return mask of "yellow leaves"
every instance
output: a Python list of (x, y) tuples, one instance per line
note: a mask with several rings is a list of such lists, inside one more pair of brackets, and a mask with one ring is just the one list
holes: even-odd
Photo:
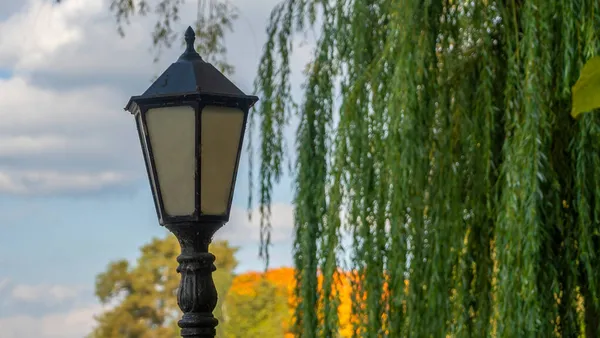
[(572, 88), (572, 109), (571, 114), (573, 118), (577, 118), (581, 113), (588, 112), (600, 107), (600, 56), (596, 56), (586, 63), (581, 71), (579, 79)]
[[(267, 281), (274, 289), (277, 297), (287, 298), (287, 314), (277, 313), (283, 321), (281, 324), (286, 338), (293, 337), (292, 330), (294, 323), (294, 310), (298, 303), (295, 292), (296, 282), (294, 268), (283, 267), (262, 272), (247, 272), (236, 276), (233, 281), (227, 297), (244, 296), (256, 297), (261, 282)], [(362, 301), (359, 305), (362, 309), (366, 309), (367, 290), (364, 290), (365, 275), (355, 270), (351, 271), (338, 270), (333, 279), (332, 293), (339, 297), (338, 312), (338, 333), (340, 338), (354, 337), (356, 333), (353, 324), (357, 322), (361, 322), (367, 319), (361, 318), (364, 314), (353, 313), (353, 292), (358, 291)], [(385, 304), (390, 296), (388, 281), (390, 276), (386, 275), (383, 285), (382, 300)], [(318, 275), (318, 293), (323, 292), (323, 274)], [(408, 292), (409, 283), (405, 279), (405, 293)], [(321, 321), (323, 315), (321, 307), (319, 313)], [(252, 318), (253, 314), (249, 313), (245, 317)], [(236, 304), (224, 302), (232, 307)], [(324, 306), (321, 302), (318, 306)]]
[[(238, 275), (234, 279), (228, 294), (228, 298), (234, 295), (251, 296), (256, 296), (256, 290), (258, 289), (260, 282), (266, 280), (272, 285), (276, 287), (278, 297), (283, 297), (287, 298), (288, 313), (283, 316), (283, 321), (282, 326), (285, 332), (284, 337), (293, 337), (292, 331), (294, 318), (294, 310), (298, 303), (295, 293), (296, 282), (295, 277), (295, 271), (293, 268), (283, 267), (282, 268), (272, 269), (265, 272), (249, 272)], [(339, 270), (339, 274), (334, 277), (336, 283), (332, 291), (339, 296), (340, 302), (338, 309), (340, 337), (352, 337), (353, 333), (352, 320), (356, 320), (356, 315), (352, 313), (352, 287), (351, 283), (352, 275), (359, 276), (356, 272), (350, 274)], [(319, 292), (322, 292), (323, 282), (323, 276), (320, 274), (318, 278), (318, 284)]]
[[(290, 337), (293, 318), (293, 310), (297, 304), (292, 301), (294, 294), (295, 281), (293, 268), (280, 268), (262, 272), (249, 272), (238, 275), (234, 278), (225, 302), (226, 306), (236, 308), (230, 314), (230, 325), (224, 330), (232, 337), (239, 337), (235, 333), (242, 329), (247, 330), (251, 328), (259, 331), (268, 328), (274, 331), (269, 331), (271, 335), (267, 334), (270, 338), (276, 332), (282, 332), (276, 336)], [(245, 326), (239, 326), (240, 316), (250, 319), (257, 315), (261, 320), (251, 321)], [(247, 311), (266, 311), (270, 314), (265, 318), (256, 313)]]

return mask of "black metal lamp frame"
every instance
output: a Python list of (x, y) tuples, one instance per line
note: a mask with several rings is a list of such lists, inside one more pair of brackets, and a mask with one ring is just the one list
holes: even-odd
[[(164, 226), (177, 237), (181, 247), (181, 254), (176, 260), (180, 263), (176, 271), (182, 275), (178, 292), (178, 304), (184, 315), (178, 323), (183, 338), (215, 338), (218, 321), (213, 314), (218, 298), (212, 274), (216, 269), (214, 264), (215, 256), (207, 251), (214, 235), (229, 219), (233, 193), (249, 109), (258, 101), (258, 97), (246, 95), (213, 66), (205, 62), (194, 49), (195, 32), (189, 26), (185, 34), (186, 50), (146, 91), (143, 95), (131, 97), (125, 109), (135, 115), (138, 130), (159, 223)], [(146, 113), (149, 109), (163, 107), (188, 106), (194, 108), (196, 115), (196, 135), (200, 135), (202, 110), (206, 105), (237, 108), (243, 111), (244, 117), (233, 174), (226, 213), (221, 215), (208, 215), (201, 212), (200, 188), (201, 188), (199, 165), (201, 160), (200, 141), (196, 142), (196, 161), (197, 169), (195, 179), (196, 185), (195, 210), (190, 216), (170, 216), (165, 212), (153, 155), (146, 126)]]

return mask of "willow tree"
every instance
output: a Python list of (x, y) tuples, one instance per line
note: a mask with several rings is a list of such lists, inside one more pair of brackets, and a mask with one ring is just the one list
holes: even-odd
[[(281, 176), (286, 157), (284, 129), (294, 115), (300, 122), (296, 135), (295, 196), (295, 239), (293, 251), (297, 272), (299, 301), (295, 319), (298, 337), (336, 337), (339, 330), (337, 278), (340, 267), (349, 270), (353, 287), (353, 329), (356, 337), (506, 337), (600, 337), (600, 117), (590, 112), (577, 120), (570, 118), (571, 89), (584, 62), (600, 51), (600, 3), (596, 0), (283, 0), (272, 12), (255, 88), (262, 101), (251, 120), (258, 128), (258, 141), (248, 147), (260, 151), (258, 202), (262, 213), (263, 253), (268, 253), (272, 189)], [(292, 100), (289, 62), (295, 35), (308, 31), (318, 32), (317, 46), (306, 73), (305, 91), (300, 103)]]
[[(295, 256), (301, 301), (296, 311), (297, 333), (303, 337), (335, 337), (339, 327), (335, 309), (338, 302), (333, 278), (347, 256), (353, 273), (356, 337), (489, 337), (599, 336), (600, 254), (600, 117), (587, 113), (577, 122), (569, 116), (572, 87), (584, 62), (598, 53), (600, 45), (600, 3), (596, 0), (339, 0), (335, 1), (287, 0), (273, 10), (256, 86), (262, 102), (253, 117), (260, 127), (260, 201), (264, 211), (263, 232), (268, 233), (271, 190), (281, 173), (286, 153), (282, 145), (285, 123), (294, 115), (301, 121), (296, 135), (295, 196)], [(289, 59), (295, 34), (310, 29), (320, 33), (307, 75), (304, 96), (297, 106), (291, 103)], [(343, 233), (352, 238), (350, 246), (339, 241)], [(318, 287), (317, 275), (324, 275), (323, 289)]]

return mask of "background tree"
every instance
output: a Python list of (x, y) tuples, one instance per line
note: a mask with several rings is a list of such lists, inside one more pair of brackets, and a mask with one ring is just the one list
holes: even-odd
[[(89, 338), (112, 338), (116, 337), (141, 338), (150, 338), (179, 337), (179, 329), (176, 324), (181, 315), (178, 307), (176, 294), (180, 279), (176, 271), (177, 265), (176, 257), (180, 254), (179, 244), (174, 236), (170, 235), (162, 239), (156, 239), (141, 248), (141, 254), (136, 265), (132, 266), (125, 259), (110, 264), (105, 272), (98, 275), (96, 285), (96, 295), (103, 304), (115, 304), (114, 308), (97, 317), (97, 326)], [(219, 296), (219, 300), (214, 315), (222, 323), (224, 319), (221, 313), (222, 304), (227, 295), (233, 276), (233, 271), (237, 265), (235, 255), (237, 248), (232, 247), (225, 241), (211, 243), (210, 251), (217, 256), (215, 264), (217, 269), (213, 275)], [(220, 336), (224, 333), (219, 331)]]
[(258, 335), (268, 337), (292, 337), (292, 317), (296, 302), (294, 296), (295, 280), (294, 268), (285, 267), (281, 268), (271, 269), (264, 272), (246, 272), (235, 277), (227, 296), (224, 307), (224, 316), (228, 319), (225, 328), (226, 336), (231, 338), (251, 336), (250, 331)]
[[(235, 282), (227, 297), (224, 308), (224, 315), (226, 319), (226, 323), (224, 329), (225, 334), (222, 338), (267, 337), (284, 337), (286, 320), (289, 313), (287, 293), (282, 291), (276, 284), (261, 276), (243, 289), (237, 288)], [(249, 277), (246, 273), (236, 279)]]
[[(238, 17), (238, 9), (227, 0), (197, 0), (197, 16), (195, 24), (196, 38), (195, 43), (203, 58), (225, 73), (232, 73), (235, 68), (226, 60), (226, 48), (223, 40), (227, 31), (232, 29), (232, 24)], [(184, 1), (180, 0), (112, 0), (110, 7), (116, 18), (118, 32), (121, 36), (125, 36), (125, 26), (129, 24), (131, 18), (137, 15), (141, 16), (154, 15), (157, 19), (152, 35), (153, 48), (155, 52), (155, 61), (159, 59), (162, 49), (171, 47), (174, 40), (183, 44), (182, 32), (172, 30), (179, 20), (179, 10)]]
[[(285, 267), (270, 269), (264, 272), (246, 272), (235, 277), (224, 305), (224, 316), (227, 320), (225, 327), (225, 337), (244, 337), (246, 332), (254, 332), (263, 336), (276, 337), (294, 337), (294, 312), (298, 302), (296, 294), (296, 283), (295, 279), (296, 273), (293, 268)], [(337, 307), (336, 317), (338, 316), (340, 329), (336, 337), (353, 338), (352, 323), (359, 318), (352, 318), (352, 289), (351, 284), (352, 274), (341, 271), (336, 276), (335, 284), (331, 293), (338, 294), (340, 302)], [(319, 289), (323, 286), (323, 279), (319, 277)]]
[[(600, 256), (600, 116), (586, 113), (577, 121), (570, 117), (571, 89), (584, 62), (598, 54), (600, 43), (600, 1), (589, 0), (284, 0), (273, 10), (256, 84), (261, 101), (252, 121), (260, 126), (259, 204), (263, 213), (262, 232), (268, 249), (270, 192), (281, 174), (285, 160), (283, 131), (292, 114), (298, 117), (295, 199), (295, 262), (297, 269), (297, 335), (304, 337), (334, 337), (340, 329), (335, 309), (339, 296), (332, 291), (338, 266), (346, 266), (361, 277), (352, 282), (354, 333), (362, 337), (475, 337), (490, 336), (503, 337), (600, 336)], [(289, 62), (294, 34), (312, 29), (320, 34), (307, 76), (304, 96), (297, 109), (290, 95)], [(348, 234), (353, 243), (342, 246), (340, 234)], [(318, 276), (323, 276), (323, 288), (319, 288)]]

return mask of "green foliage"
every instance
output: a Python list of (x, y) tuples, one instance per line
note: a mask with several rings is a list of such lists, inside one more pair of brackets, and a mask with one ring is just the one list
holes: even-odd
[[(180, 254), (179, 244), (174, 236), (169, 235), (163, 239), (156, 239), (141, 248), (141, 254), (135, 266), (130, 266), (129, 262), (125, 260), (117, 261), (109, 264), (106, 271), (98, 275), (96, 283), (96, 295), (103, 304), (116, 305), (112, 309), (97, 317), (97, 326), (89, 337), (93, 338), (134, 337), (144, 338), (159, 337), (179, 337), (179, 329), (176, 323), (181, 315), (178, 307), (176, 294), (180, 279), (176, 271), (177, 265), (176, 257)], [(232, 281), (234, 270), (237, 264), (235, 257), (237, 249), (232, 247), (226, 241), (212, 243), (210, 250), (217, 258), (215, 264), (218, 269), (212, 274), (220, 297), (215, 316), (222, 322), (221, 308)]]
[(587, 61), (581, 71), (580, 77), (573, 87), (572, 90), (573, 101), (571, 115), (576, 119), (581, 113), (590, 111), (594, 109), (600, 108), (600, 57), (597, 56)]
[(287, 298), (285, 294), (281, 294), (276, 285), (265, 279), (261, 278), (256, 287), (251, 293), (235, 292), (231, 292), (228, 296), (223, 310), (225, 321), (223, 328), (224, 335), (219, 337), (226, 338), (267, 337), (284, 337), (284, 329), (282, 323), (285, 321), (288, 309)]
[[(227, 1), (219, 0), (197, 0), (197, 18), (195, 23), (196, 39), (196, 47), (203, 58), (225, 73), (232, 73), (234, 69), (226, 60), (226, 50), (223, 40), (227, 31), (232, 29), (232, 24), (238, 17), (237, 9)], [(181, 6), (185, 4), (183, 0), (112, 0), (110, 7), (115, 16), (118, 31), (121, 36), (125, 36), (125, 25), (130, 25), (130, 18), (136, 15), (145, 16), (152, 14), (158, 18), (152, 32), (152, 42), (156, 53), (155, 61), (159, 59), (162, 49), (171, 47), (174, 41), (183, 41), (179, 33), (183, 34), (183, 29), (179, 29), (177, 25)]]
[[(599, 311), (600, 188), (600, 118), (589, 114), (577, 122), (570, 118), (571, 89), (583, 64), (599, 52), (600, 4), (594, 0), (458, 0), (285, 0), (273, 10), (257, 81), (258, 95), (263, 99), (254, 117), (260, 125), (260, 206), (263, 211), (264, 244), (268, 247), (270, 193), (285, 163), (281, 134), (289, 117), (295, 115), (301, 120), (297, 133), (295, 240), (294, 253), (301, 299), (296, 312), (297, 332), (300, 337), (334, 337), (338, 329), (337, 319), (317, 309), (329, 308), (337, 301), (329, 291), (318, 292), (317, 277), (322, 272), (325, 284), (333, 285), (334, 271), (349, 256), (349, 266), (357, 275), (353, 285), (355, 336), (360, 337), (488, 337), (598, 336)], [(317, 46), (308, 71), (303, 101), (299, 108), (289, 101), (284, 74), (289, 74), (288, 60), (294, 35), (310, 29), (319, 32)], [(342, 247), (338, 238), (343, 230), (352, 236), (352, 245)]]

